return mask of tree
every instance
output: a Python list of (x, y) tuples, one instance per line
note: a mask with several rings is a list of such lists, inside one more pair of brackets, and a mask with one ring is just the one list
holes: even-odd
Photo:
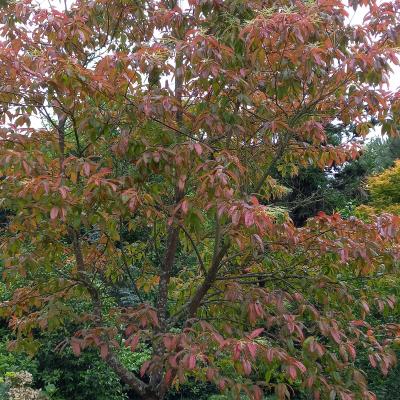
[[(358, 188), (360, 185), (359, 180), (350, 173), (350, 179), (343, 180), (342, 177), (348, 169), (353, 170), (355, 165), (359, 165), (363, 155), (356, 159), (352, 160), (345, 165), (329, 166), (323, 169), (315, 166), (309, 166), (301, 168), (297, 175), (285, 177), (283, 183), (287, 188), (288, 194), (277, 203), (289, 210), (291, 219), (296, 226), (302, 226), (309, 218), (317, 215), (319, 211), (323, 211), (329, 214), (342, 209), (351, 201), (354, 199), (354, 187)], [(336, 146), (342, 142), (354, 138), (358, 137), (354, 126), (334, 125), (324, 127), (325, 129), (328, 144)], [(277, 178), (279, 179), (279, 174), (275, 173)]]
[[(351, 284), (359, 276), (379, 276), (380, 269), (398, 264), (399, 217), (384, 214), (368, 223), (322, 214), (296, 229), (284, 209), (274, 206), (274, 199), (284, 195), (283, 180), (308, 165), (322, 168), (342, 164), (358, 155), (359, 142), (328, 144), (326, 128), (336, 121), (355, 124), (358, 135), (367, 135), (373, 116), (383, 127), (383, 132), (394, 136), (398, 122), (399, 97), (383, 89), (398, 47), (398, 3), (368, 2), (369, 13), (363, 26), (348, 25), (346, 6), (340, 1), (294, 2), (191, 0), (185, 9), (175, 1), (119, 0), (80, 0), (64, 11), (44, 9), (28, 0), (14, 2), (1, 10), (2, 36), (0, 51), (0, 102), (2, 107), (0, 161), (2, 171), (1, 198), (9, 215), (1, 237), (5, 280), (15, 288), (11, 299), (0, 307), (17, 337), (12, 347), (34, 352), (40, 344), (40, 331), (52, 331), (67, 323), (77, 328), (74, 334), (59, 344), (59, 350), (69, 344), (77, 356), (92, 346), (123, 381), (130, 386), (137, 399), (163, 399), (171, 386), (182, 384), (188, 378), (208, 381), (235, 397), (242, 393), (256, 400), (273, 391), (282, 399), (302, 390), (318, 398), (372, 398), (362, 373), (353, 366), (359, 345), (368, 348), (371, 364), (386, 373), (395, 360), (390, 347), (400, 328), (395, 324), (371, 327), (364, 319), (372, 306), (393, 307), (394, 298), (376, 298), (372, 290)], [(133, 353), (145, 345), (152, 355), (135, 374), (119, 358), (118, 347), (127, 346)], [(355, 8), (367, 2), (353, 1)]]
[(384, 212), (382, 211), (390, 212), (394, 214), (399, 214), (400, 208), (399, 183), (400, 185), (400, 162), (398, 159), (393, 166), (376, 175), (370, 176), (366, 184), (371, 197), (370, 202), (371, 206), (375, 208), (375, 212)]
[[(371, 175), (378, 173), (393, 165), (394, 161), (400, 157), (400, 142), (398, 137), (384, 139), (377, 137), (366, 143), (363, 147), (362, 152), (358, 158), (339, 166), (322, 170), (315, 167), (302, 168), (297, 176), (291, 177), (286, 177), (283, 182), (290, 194), (277, 203), (289, 209), (291, 218), (296, 226), (301, 226), (307, 219), (316, 215), (320, 210), (330, 214), (338, 210), (344, 216), (354, 215), (355, 209), (362, 204), (370, 201), (366, 183)], [(338, 127), (337, 141), (347, 140), (346, 130), (342, 127)], [(386, 206), (390, 199), (383, 195), (381, 200)], [(386, 208), (386, 211), (394, 213), (392, 209)]]

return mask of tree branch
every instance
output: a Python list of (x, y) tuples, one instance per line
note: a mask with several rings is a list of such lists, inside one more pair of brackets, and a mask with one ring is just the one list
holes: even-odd
[(203, 272), (205, 276), (207, 272), (203, 261), (198, 249), (193, 239), (183, 224), (180, 224), (180, 227), (187, 237), (191, 243), (194, 250), (198, 259), (202, 272)]
[[(70, 227), (68, 229), (72, 242), (79, 278), (89, 292), (93, 305), (93, 313), (96, 321), (99, 325), (103, 324), (101, 299), (98, 291), (87, 279), (85, 272), (85, 265), (80, 242), (78, 234), (74, 228)], [(110, 345), (108, 343), (108, 353), (105, 359), (106, 363), (111, 367), (124, 383), (128, 384), (137, 394), (144, 397), (149, 393), (149, 386), (142, 381), (133, 373), (126, 368), (124, 366), (113, 351)]]

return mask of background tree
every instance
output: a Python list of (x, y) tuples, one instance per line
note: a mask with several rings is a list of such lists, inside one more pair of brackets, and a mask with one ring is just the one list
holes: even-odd
[[(232, 396), (243, 394), (256, 399), (274, 391), (280, 399), (302, 391), (319, 398), (373, 398), (362, 373), (354, 366), (358, 348), (364, 346), (372, 363), (386, 373), (396, 360), (390, 346), (398, 334), (397, 324), (370, 325), (364, 318), (374, 305), (380, 309), (394, 307), (394, 298), (378, 296), (370, 287), (353, 284), (355, 276), (378, 278), (382, 268), (398, 266), (398, 217), (386, 215), (365, 222), (322, 214), (297, 228), (276, 201), (286, 193), (284, 181), (306, 167), (330, 168), (358, 156), (359, 142), (329, 143), (327, 129), (336, 121), (354, 125), (358, 136), (368, 134), (372, 117), (383, 126), (383, 132), (394, 135), (398, 121), (399, 96), (383, 89), (398, 47), (398, 3), (368, 4), (369, 13), (363, 26), (350, 26), (346, 21), (347, 9), (341, 1), (295, 2), (190, 1), (186, 10), (173, 1), (79, 0), (68, 10), (43, 9), (28, 1), (12, 3), (1, 11), (2, 37), (0, 48), (0, 102), (2, 106), (0, 164), (2, 170), (1, 199), (10, 216), (1, 239), (6, 282), (14, 288), (11, 298), (0, 307), (16, 337), (13, 347), (34, 353), (40, 346), (40, 332), (61, 331), (65, 324), (76, 328), (59, 343), (58, 350), (70, 345), (77, 356), (90, 347), (98, 348), (100, 356), (138, 398), (163, 399), (172, 385), (181, 385), (189, 379), (208, 381)], [(148, 348), (150, 355), (138, 372), (130, 370), (122, 359), (121, 345), (136, 353)], [(39, 115), (48, 125), (39, 129), (31, 123)]]
[(366, 183), (366, 188), (370, 195), (369, 204), (358, 207), (357, 211), (359, 215), (363, 215), (367, 210), (371, 215), (386, 212), (398, 215), (400, 211), (400, 197), (398, 192), (400, 181), (400, 162), (398, 159), (392, 167), (385, 170), (379, 174), (373, 175), (369, 177)]
[[(362, 204), (371, 201), (366, 185), (369, 177), (380, 172), (393, 165), (395, 160), (400, 158), (400, 142), (397, 137), (384, 139), (380, 137), (376, 137), (365, 143), (359, 157), (337, 167), (331, 167), (324, 170), (313, 167), (302, 168), (295, 177), (286, 177), (283, 181), (288, 194), (276, 203), (289, 210), (292, 219), (296, 226), (302, 225), (308, 218), (316, 216), (320, 210), (330, 214), (337, 211), (347, 217), (354, 214), (356, 208)], [(336, 127), (334, 139), (337, 144), (344, 140), (348, 139), (348, 134), (343, 127)], [(383, 196), (381, 200), (384, 204), (391, 200)]]

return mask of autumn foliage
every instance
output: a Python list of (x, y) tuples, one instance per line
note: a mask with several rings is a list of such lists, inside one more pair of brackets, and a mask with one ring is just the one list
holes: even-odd
[[(8, 223), (0, 235), (5, 280), (13, 290), (13, 298), (0, 306), (17, 338), (10, 346), (34, 352), (41, 331), (55, 330), (70, 322), (77, 330), (58, 347), (70, 345), (77, 356), (88, 347), (98, 347), (100, 355), (141, 399), (162, 399), (171, 386), (179, 386), (189, 379), (207, 380), (234, 398), (243, 393), (256, 400), (273, 391), (281, 400), (302, 390), (317, 399), (374, 399), (362, 372), (356, 368), (358, 350), (368, 351), (371, 365), (386, 373), (396, 361), (390, 345), (398, 339), (399, 325), (370, 326), (368, 313), (392, 308), (396, 299), (377, 295), (370, 283), (388, 268), (397, 268), (399, 260), (400, 217), (382, 214), (367, 222), (322, 214), (295, 228), (286, 211), (274, 205), (286, 192), (280, 178), (296, 174), (306, 166), (329, 168), (355, 158), (374, 117), (391, 136), (397, 132), (400, 97), (386, 89), (391, 64), (398, 64), (400, 3), (396, 2), (352, 1), (354, 9), (363, 4), (369, 9), (362, 26), (351, 25), (346, 18), (349, 10), (341, 0), (293, 1), (250, 1), (192, 0), (181, 8), (174, 0), (78, 0), (66, 11), (40, 7), (27, 0), (14, 2), (1, 10), (0, 71), (0, 158), (2, 207), (8, 210)], [(140, 375), (130, 371), (117, 356), (122, 345), (139, 352), (141, 344), (151, 347), (152, 357), (142, 365)], [(326, 127), (337, 122), (356, 124), (358, 137), (335, 146), (327, 141)], [(114, 289), (126, 286), (134, 299), (123, 303)]]

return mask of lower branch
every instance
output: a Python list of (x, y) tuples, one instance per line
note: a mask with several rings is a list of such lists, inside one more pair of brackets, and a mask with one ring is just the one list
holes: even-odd
[(220, 249), (213, 261), (212, 265), (208, 271), (206, 276), (201, 285), (197, 290), (192, 298), (189, 302), (187, 306), (188, 314), (189, 318), (193, 318), (201, 304), (202, 300), (209, 290), (216, 279), (219, 270), (221, 265), (221, 262), (227, 251), (229, 247), (229, 243), (225, 243)]
[[(80, 239), (78, 233), (71, 227), (68, 228), (71, 237), (75, 259), (77, 265), (77, 269), (80, 280), (87, 289), (92, 301), (93, 307), (93, 313), (97, 324), (102, 325), (104, 321), (103, 320), (101, 298), (97, 289), (87, 278), (85, 274), (85, 264), (81, 247)], [(138, 395), (146, 399), (155, 399), (158, 397), (151, 397), (151, 391), (149, 386), (138, 378), (134, 373), (130, 371), (121, 363), (116, 354), (112, 351), (112, 346), (108, 343), (108, 353), (105, 359), (106, 362), (124, 383), (125, 383)]]

